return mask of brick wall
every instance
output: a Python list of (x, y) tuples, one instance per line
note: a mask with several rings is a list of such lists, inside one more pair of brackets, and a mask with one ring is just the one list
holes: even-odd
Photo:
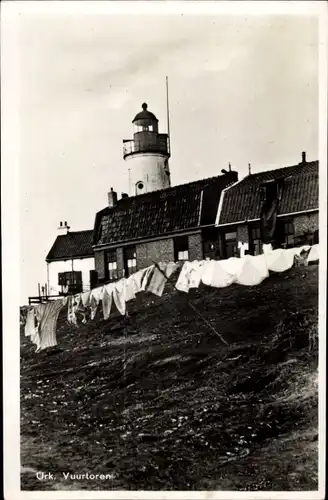
[(101, 280), (105, 279), (105, 253), (102, 249), (102, 251), (96, 251), (94, 252), (95, 264), (95, 269), (98, 275), (98, 279)]
[(312, 213), (296, 215), (293, 219), (295, 235), (296, 236), (302, 235), (306, 232), (313, 232), (319, 229), (319, 212), (310, 212)]
[(153, 261), (158, 262), (163, 261), (165, 262), (174, 261), (174, 247), (172, 237), (167, 239), (159, 240), (145, 243), (141, 243), (136, 246), (137, 262), (137, 269), (141, 269), (153, 264)]
[(190, 261), (197, 260), (202, 260), (203, 258), (203, 250), (202, 237), (201, 233), (197, 233), (199, 234), (193, 234), (188, 236), (188, 241), (189, 259)]
[(249, 243), (249, 236), (248, 225), (246, 224), (242, 224), (244, 225), (239, 225), (237, 228), (237, 242), (245, 243)]

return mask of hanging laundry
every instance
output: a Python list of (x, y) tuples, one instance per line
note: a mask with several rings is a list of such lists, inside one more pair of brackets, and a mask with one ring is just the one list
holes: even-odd
[(235, 272), (233, 270), (231, 266), (227, 266), (227, 269), (224, 267), (225, 261), (214, 261), (213, 273), (211, 279), (210, 286), (215, 287), (221, 288), (230, 286), (231, 284), (235, 282), (236, 278)]
[(83, 307), (89, 307), (90, 305), (91, 291), (87, 291), (82, 293), (81, 294), (81, 300)]
[(190, 288), (198, 288), (203, 274), (205, 270), (206, 261), (194, 261), (190, 262), (186, 261), (183, 265), (178, 280), (176, 284), (176, 288), (181, 291), (188, 293)]
[(34, 307), (30, 307), (27, 312), (25, 325), (24, 330), (25, 336), (31, 336), (35, 335), (36, 325), (36, 320)]
[(238, 244), (238, 248), (240, 251), (240, 256), (241, 258), (245, 256), (245, 252), (249, 250), (249, 245), (248, 243), (239, 241)]
[(266, 260), (267, 267), (269, 271), (278, 272), (283, 272), (288, 270), (293, 266), (294, 262), (295, 249), (276, 249), (271, 252), (265, 253), (264, 256)]
[(146, 290), (158, 296), (162, 296), (165, 286), (167, 280), (166, 273), (167, 265), (168, 264), (160, 262), (155, 268), (151, 279), (149, 284)]
[(263, 244), (262, 246), (263, 250), (263, 254), (269, 253), (273, 251), (273, 248), (271, 243), (267, 244)]
[(228, 273), (236, 278), (240, 273), (242, 269), (243, 265), (243, 258), (231, 257), (232, 258), (221, 260), (219, 261), (222, 268)]
[(126, 280), (122, 279), (115, 283), (114, 284), (112, 294), (114, 301), (118, 311), (119, 311), (121, 315), (125, 315), (126, 313), (126, 308), (125, 291), (126, 293), (125, 281)]
[(85, 292), (80, 294), (80, 300), (79, 305), (76, 311), (76, 315), (78, 314), (82, 316), (82, 322), (83, 324), (87, 323), (87, 319), (89, 315), (90, 301), (91, 291), (87, 291)]
[(246, 286), (252, 286), (259, 285), (263, 280), (269, 276), (269, 274), (264, 254), (255, 256), (247, 255), (242, 259), (242, 267), (240, 271), (237, 275), (236, 283)]
[(68, 301), (65, 299), (60, 299), (58, 300), (52, 301), (45, 304), (38, 304), (35, 309), (38, 322), (39, 340), (39, 344), (37, 348), (37, 352), (49, 347), (57, 346), (56, 331), (57, 321), (59, 314), (61, 310)]
[(102, 299), (102, 303), (103, 313), (104, 319), (108, 319), (110, 315), (112, 303), (113, 295), (113, 290), (114, 286), (113, 284), (109, 284), (104, 286)]
[(39, 327), (39, 321), (36, 312), (36, 307), (33, 307), (33, 312), (34, 320), (33, 322), (34, 326), (35, 327), (30, 329), (30, 338), (31, 342), (35, 344), (37, 348), (36, 351), (37, 353), (40, 349), (41, 343)]
[(67, 297), (68, 310), (67, 319), (69, 323), (75, 326), (77, 326), (77, 319), (76, 314), (79, 308), (81, 300), (81, 296), (82, 295), (78, 294), (76, 295)]
[(200, 284), (202, 276), (204, 272), (205, 267), (205, 263), (206, 261), (202, 260), (204, 261), (194, 261), (190, 264), (192, 264), (190, 271), (189, 282), (189, 287), (192, 288), (198, 288)]
[(152, 265), (135, 273), (130, 277), (132, 277), (135, 284), (135, 293), (142, 292), (140, 291), (145, 291), (147, 287), (149, 278), (155, 267), (156, 266)]
[(92, 321), (95, 318), (100, 300), (102, 299), (103, 290), (103, 286), (91, 290), (90, 297), (91, 318)]
[(174, 272), (178, 269), (179, 265), (179, 264), (174, 262), (170, 262), (166, 265), (165, 274), (168, 279), (169, 279)]
[(214, 266), (216, 261), (212, 260), (206, 260), (204, 267), (204, 270), (202, 274), (201, 282), (207, 286), (211, 286), (210, 283), (211, 283), (214, 270)]
[(315, 262), (319, 260), (319, 244), (316, 244), (312, 246), (309, 253), (308, 260), (309, 264), (311, 262)]
[(136, 298), (136, 284), (134, 280), (133, 275), (132, 275), (127, 278), (128, 279), (122, 279), (124, 280), (125, 292), (125, 301), (127, 302), (131, 300)]
[(238, 275), (241, 271), (243, 264), (243, 259), (234, 257), (223, 260), (216, 261), (214, 260), (205, 262), (204, 269), (201, 280), (205, 285), (215, 287), (221, 288), (229, 286), (236, 281)]
[(180, 291), (187, 293), (189, 292), (190, 284), (189, 277), (190, 279), (191, 263), (187, 261), (183, 263), (183, 265), (178, 278), (175, 288)]

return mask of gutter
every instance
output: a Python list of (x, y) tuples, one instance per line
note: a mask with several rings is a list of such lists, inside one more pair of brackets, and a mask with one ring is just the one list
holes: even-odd
[[(69, 257), (65, 257), (53, 259), (47, 259), (46, 257), (45, 261), (48, 263), (57, 262), (64, 262), (70, 260), (72, 260), (72, 256), (67, 256)], [(87, 258), (93, 258), (94, 256), (94, 254), (88, 254), (90, 255), (77, 256), (73, 256), (74, 259), (82, 259), (80, 260)]]
[(145, 243), (167, 239), (171, 238), (182, 233), (186, 235), (192, 235), (190, 234), (200, 233), (203, 228), (211, 227), (215, 227), (215, 223), (209, 224), (186, 229), (178, 230), (174, 232), (161, 234), (156, 236), (146, 238), (144, 237), (127, 240), (116, 241), (112, 243), (104, 243), (96, 245), (93, 245), (93, 249), (96, 250), (101, 249), (105, 247), (109, 249), (112, 248), (116, 248), (119, 246), (129, 246), (134, 243)]
[[(234, 225), (246, 224), (250, 222), (260, 221), (260, 218), (257, 218), (253, 219), (247, 219), (239, 221), (231, 222), (223, 224), (219, 224), (215, 226), (217, 227), (222, 227)], [(301, 214), (311, 213), (315, 212), (319, 212), (319, 208), (314, 208), (316, 209), (312, 209), (295, 212), (289, 213), (278, 214), (277, 217), (295, 216)]]

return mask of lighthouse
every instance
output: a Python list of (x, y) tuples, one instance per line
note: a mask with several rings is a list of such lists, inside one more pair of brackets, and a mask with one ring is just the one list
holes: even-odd
[(158, 120), (154, 114), (148, 110), (147, 104), (143, 102), (141, 111), (136, 115), (132, 122), (133, 126), (133, 140), (123, 140), (123, 158), (128, 162), (129, 172), (129, 195), (134, 196), (162, 189), (169, 188), (171, 184), (169, 166), (170, 150), (169, 135), (158, 132)]

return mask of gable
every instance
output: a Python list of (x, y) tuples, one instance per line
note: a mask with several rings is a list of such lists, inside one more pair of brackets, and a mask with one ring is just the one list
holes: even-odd
[(283, 180), (283, 186), (282, 197), (279, 206), (279, 214), (290, 214), (319, 208), (318, 165), (318, 161), (305, 164), (293, 166), (248, 176), (239, 183), (229, 188), (224, 192), (219, 216), (218, 225), (237, 223), (243, 222), (260, 218), (260, 214), (263, 201), (261, 195), (261, 185), (265, 182), (272, 180)]

